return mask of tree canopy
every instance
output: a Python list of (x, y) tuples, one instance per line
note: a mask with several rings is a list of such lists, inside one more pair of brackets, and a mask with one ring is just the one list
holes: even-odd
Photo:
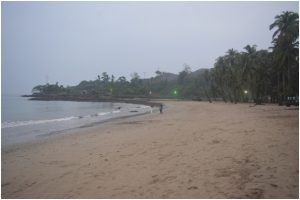
[(274, 22), (270, 24), (269, 29), (275, 30), (272, 39), (272, 47), (267, 50), (262, 49), (258, 50), (256, 45), (246, 45), (242, 51), (230, 49), (222, 55), (217, 58), (213, 67), (208, 69), (202, 69), (192, 72), (191, 67), (184, 63), (183, 68), (178, 74), (174, 74), (157, 70), (156, 76), (143, 80), (137, 72), (132, 73), (130, 82), (123, 76), (116, 78), (105, 71), (94, 80), (80, 82), (77, 86), (67, 87), (59, 86), (58, 83), (54, 84), (38, 85), (33, 88), (32, 93), (36, 95), (92, 95), (96, 97), (133, 97), (172, 98), (205, 99), (209, 101), (218, 100), (235, 103), (252, 101), (258, 104), (265, 102), (277, 102), (281, 104), (290, 96), (299, 97), (299, 17), (297, 13), (287, 11), (275, 16)]

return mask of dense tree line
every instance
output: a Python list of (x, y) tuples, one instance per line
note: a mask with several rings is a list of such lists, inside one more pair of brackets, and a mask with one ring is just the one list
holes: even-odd
[(148, 79), (141, 79), (137, 73), (132, 73), (130, 82), (123, 76), (116, 79), (114, 75), (110, 75), (105, 72), (97, 76), (96, 80), (88, 81), (83, 81), (76, 86), (68, 87), (59, 86), (58, 83), (54, 84), (39, 85), (33, 88), (33, 93), (41, 95), (92, 95), (98, 97), (151, 97), (156, 98), (167, 97), (184, 98), (201, 100), (206, 98), (208, 101), (221, 100), (234, 103), (252, 101), (258, 104), (265, 102), (276, 102), (282, 105), (290, 96), (299, 97), (299, 17), (297, 13), (287, 11), (275, 17), (275, 21), (269, 27), (270, 30), (275, 30), (272, 40), (272, 47), (268, 50), (258, 50), (255, 45), (246, 45), (241, 52), (230, 48), (224, 55), (217, 58), (213, 68), (198, 70), (198, 73), (192, 72), (190, 66), (185, 64), (182, 71), (177, 75), (165, 72), (156, 71), (156, 76)]
[(262, 50), (257, 50), (255, 45), (251, 46), (247, 45), (242, 52), (238, 52), (232, 49), (228, 50), (225, 55), (218, 58), (213, 69), (210, 70), (209, 77), (211, 85), (211, 91), (213, 96), (221, 96), (224, 101), (237, 102), (251, 99), (258, 103), (265, 101), (277, 102), (280, 104), (287, 100), (287, 97), (299, 97), (299, 18), (298, 13), (288, 12), (284, 12), (280, 15), (276, 15), (274, 23), (269, 26), (270, 30), (275, 29), (275, 30), (272, 40), (273, 46), (271, 47), (272, 51)]

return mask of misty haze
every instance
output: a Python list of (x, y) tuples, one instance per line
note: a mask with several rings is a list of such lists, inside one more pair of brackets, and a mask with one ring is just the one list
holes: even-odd
[(144, 199), (167, 198), (224, 198), (299, 198), (299, 2), (1, 2), (2, 47), (1, 78), (1, 151), (2, 159), (1, 198), (140, 198)]

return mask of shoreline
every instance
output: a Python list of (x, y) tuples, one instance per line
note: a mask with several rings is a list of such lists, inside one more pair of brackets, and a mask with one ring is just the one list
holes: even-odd
[(133, 115), (120, 116), (118, 117), (106, 119), (105, 120), (91, 123), (81, 126), (64, 130), (51, 132), (44, 135), (40, 135), (36, 137), (39, 137), (28, 141), (18, 143), (6, 144), (2, 144), (2, 151), (7, 152), (18, 150), (22, 147), (28, 148), (26, 147), (33, 145), (38, 145), (53, 140), (58, 140), (61, 138), (72, 136), (72, 134), (82, 134), (83, 132), (87, 132), (91, 130), (98, 129), (103, 127), (110, 126), (116, 122), (118, 122), (122, 123), (123, 121), (134, 119), (139, 119), (150, 114), (156, 114), (159, 112), (153, 110), (153, 112), (148, 112), (140, 113)]
[(156, 113), (111, 121), (100, 126), (88, 127), (70, 134), (61, 135), (28, 145), (18, 145), (13, 148), (2, 151), (2, 198), (298, 198), (299, 178), (298, 164), (299, 158), (299, 111), (272, 105), (249, 107), (250, 104), (232, 104), (183, 101), (165, 101), (168, 107), (163, 114)]
[(68, 101), (87, 102), (105, 102), (120, 103), (139, 104), (154, 107), (154, 106), (158, 107), (162, 104), (158, 102), (152, 102), (155, 101), (159, 101), (159, 99), (155, 99), (145, 98), (139, 98), (135, 99), (131, 98), (116, 98), (106, 97), (108, 98), (93, 96), (61, 96), (57, 95), (53, 96), (46, 95), (42, 96), (32, 95), (21, 95), (21, 97), (27, 97), (31, 98), (28, 100), (39, 101)]
[[(41, 139), (46, 138), (53, 135), (58, 135), (76, 131), (84, 128), (89, 127), (99, 126), (105, 123), (120, 119), (124, 119), (149, 114), (153, 112), (158, 112), (157, 109), (150, 106), (146, 106), (143, 104), (138, 104), (124, 103), (119, 104), (123, 106), (116, 110), (112, 110), (109, 115), (104, 116), (96, 114), (92, 114), (84, 116), (77, 116), (72, 118), (71, 120), (77, 120), (76, 125), (63, 125), (64, 121), (54, 121), (57, 119), (44, 120), (45, 122), (39, 123), (38, 119), (36, 124), (34, 121), (29, 121), (33, 124), (22, 125), (18, 126), (10, 126), (2, 128), (2, 146), (5, 148), (13, 145), (32, 143)], [(3, 134), (12, 134), (16, 135), (15, 138), (8, 138), (5, 140), (3, 140)], [(50, 130), (49, 128), (43, 129), (50, 125), (54, 126), (58, 125), (65, 128), (54, 129)], [(29, 135), (21, 132), (22, 129), (26, 129), (25, 133), (32, 129), (37, 134), (31, 134)], [(80, 101), (83, 102), (90, 102), (88, 101)], [(134, 105), (139, 106), (134, 108)], [(119, 112), (116, 115), (115, 112)], [(69, 123), (69, 119), (66, 122)], [(25, 121), (22, 123), (26, 123), (27, 121)], [(12, 132), (16, 130), (18, 132)], [(3, 130), (4, 129), (10, 129), (8, 130)], [(111, 103), (116, 103), (115, 101)], [(121, 108), (121, 112), (119, 111)]]

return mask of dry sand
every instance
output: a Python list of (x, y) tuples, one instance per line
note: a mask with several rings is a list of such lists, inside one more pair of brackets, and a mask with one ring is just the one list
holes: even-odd
[(272, 105), (249, 107), (250, 104), (236, 104), (193, 102), (164, 102), (168, 107), (162, 115), (156, 112), (148, 115), (112, 121), (96, 127), (81, 129), (71, 134), (57, 135), (44, 140), (33, 143), (2, 148), (2, 198), (298, 198), (299, 191), (298, 176), (299, 145), (298, 110)]

